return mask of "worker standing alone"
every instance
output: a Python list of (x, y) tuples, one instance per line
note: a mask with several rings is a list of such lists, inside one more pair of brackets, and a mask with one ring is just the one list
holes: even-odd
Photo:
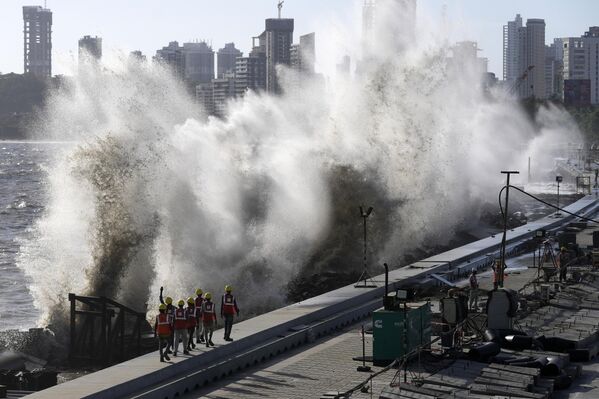
[(211, 300), (213, 296), (209, 292), (205, 294), (203, 303), (202, 304), (202, 318), (204, 337), (205, 342), (207, 347), (214, 346), (212, 339), (213, 333), (216, 326), (216, 313), (215, 304)]
[(492, 266), (493, 274), (493, 282), (494, 290), (498, 289), (500, 284), (499, 280), (503, 269), (503, 276), (504, 282), (508, 275), (505, 271), (506, 267), (504, 262), (503, 267), (502, 269), (501, 264), (502, 266), (501, 260), (496, 260), (495, 264)]
[(203, 325), (202, 318), (202, 304), (204, 299), (203, 296), (203, 292), (201, 288), (196, 289), (195, 308), (196, 312), (195, 313), (197, 324), (195, 331), (196, 339), (196, 343), (204, 343)]
[(159, 304), (159, 313), (156, 318), (155, 326), (154, 327), (154, 331), (157, 336), (159, 340), (159, 346), (160, 362), (164, 362), (165, 360), (170, 361), (168, 354), (166, 352), (166, 348), (168, 348), (172, 332), (171, 325), (171, 321), (167, 313), (166, 314), (167, 306), (164, 304)]
[(232, 331), (233, 321), (235, 314), (239, 317), (239, 309), (237, 304), (236, 299), (232, 294), (232, 287), (229, 285), (225, 285), (225, 292), (222, 297), (221, 306), (221, 315), (224, 319), (224, 341), (234, 341), (230, 336)]
[(477, 271), (472, 269), (469, 279), (470, 290), (469, 295), (469, 309), (476, 311), (478, 310), (478, 292), (479, 286), (477, 278)]
[(182, 341), (183, 345), (184, 354), (189, 354), (189, 351), (187, 349), (188, 344), (187, 329), (187, 309), (184, 308), (185, 302), (184, 300), (178, 300), (178, 307), (174, 313), (174, 351), (173, 355), (177, 356), (178, 349), (180, 340)]

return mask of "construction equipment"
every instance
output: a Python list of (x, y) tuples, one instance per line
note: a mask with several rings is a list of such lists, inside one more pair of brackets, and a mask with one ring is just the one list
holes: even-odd
[(400, 311), (378, 310), (373, 313), (373, 362), (375, 366), (385, 366), (391, 363), (395, 360), (409, 353), (414, 349), (431, 340), (431, 311), (429, 302), (422, 303), (405, 304), (404, 308)]
[(518, 91), (522, 84), (527, 78), (531, 70), (532, 71), (533, 70), (535, 66), (533, 65), (529, 65), (520, 77), (518, 77), (512, 86), (509, 91), (510, 94), (514, 94)]

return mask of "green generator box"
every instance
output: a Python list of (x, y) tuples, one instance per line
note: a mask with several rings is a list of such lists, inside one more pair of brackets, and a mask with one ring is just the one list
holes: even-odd
[(406, 308), (396, 311), (378, 310), (373, 313), (373, 362), (375, 366), (385, 366), (402, 357), (416, 348), (431, 341), (431, 314), (430, 305), (427, 301), (420, 303), (409, 303)]

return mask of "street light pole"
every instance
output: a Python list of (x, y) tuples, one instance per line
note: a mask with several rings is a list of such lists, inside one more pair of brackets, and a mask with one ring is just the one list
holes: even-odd
[(561, 217), (562, 215), (560, 211), (559, 194), (560, 196), (560, 184), (563, 180), (562, 176), (558, 175), (557, 177), (556, 175), (557, 189), (557, 208), (558, 208), (555, 216), (557, 217)]
[(507, 175), (506, 191), (506, 195), (504, 211), (504, 222), (503, 235), (501, 245), (501, 253), (499, 270), (495, 271), (499, 274), (498, 279), (498, 286), (502, 288), (504, 283), (505, 261), (506, 240), (507, 234), (508, 212), (509, 192), (510, 182), (510, 178), (512, 174), (519, 174), (519, 171), (501, 171), (501, 173)]
[[(358, 281), (355, 286), (356, 288), (360, 287), (365, 288), (375, 287), (375, 285), (368, 285), (366, 280), (371, 279), (367, 267), (367, 219), (373, 211), (373, 207), (369, 207), (366, 211), (363, 206), (358, 207), (360, 211), (360, 215), (363, 219), (363, 271)], [(360, 285), (360, 282), (363, 282), (363, 285)]]

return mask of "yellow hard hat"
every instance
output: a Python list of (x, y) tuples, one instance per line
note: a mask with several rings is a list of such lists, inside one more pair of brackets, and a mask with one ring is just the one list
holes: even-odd
[(160, 304), (159, 306), (159, 310), (166, 310), (167, 308), (168, 307), (164, 304)]
[(172, 304), (173, 300), (171, 297), (166, 297), (165, 302), (165, 303), (169, 305)]
[(225, 288), (225, 292), (231, 292), (232, 290), (232, 286), (228, 285), (226, 285)]
[(209, 300), (213, 297), (212, 296), (210, 292), (206, 292), (208, 293), (205, 293), (204, 298), (205, 296), (205, 299)]
[(561, 251), (566, 251), (567, 250), (566, 247), (561, 247)]
[(182, 299), (178, 301), (178, 306), (183, 306), (185, 305), (185, 301)]
[(194, 298), (190, 297), (187, 299), (187, 303), (190, 304), (195, 304), (195, 302)]
[(198, 288), (197, 290), (196, 288), (195, 294), (199, 296), (203, 294), (203, 293), (202, 289)]

